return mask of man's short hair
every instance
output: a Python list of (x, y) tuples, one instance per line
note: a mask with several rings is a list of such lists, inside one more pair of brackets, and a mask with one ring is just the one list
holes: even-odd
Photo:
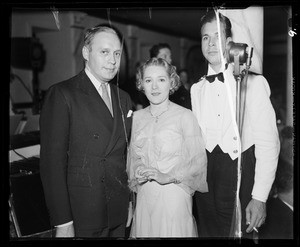
[[(232, 37), (232, 32), (231, 30), (232, 26), (230, 21), (229, 18), (223, 15), (219, 12), (219, 16), (220, 22), (224, 25), (225, 35), (226, 38), (231, 37)], [(207, 23), (209, 23), (215, 20), (216, 20), (216, 14), (214, 10), (210, 10), (201, 18), (200, 25), (200, 35), (203, 36), (201, 35), (202, 27)]]
[(120, 42), (121, 43), (122, 38), (120, 33), (114, 28), (110, 26), (107, 24), (101, 24), (94, 27), (87, 29), (84, 35), (84, 46), (89, 47), (87, 48), (91, 49), (91, 46), (90, 45), (94, 37), (97, 33), (104, 32), (111, 33), (115, 34), (118, 38)]
[(150, 58), (157, 57), (158, 55), (160, 50), (164, 48), (168, 48), (171, 52), (171, 48), (169, 44), (165, 43), (161, 43), (157, 44), (153, 46), (152, 47), (149, 51), (150, 54)]

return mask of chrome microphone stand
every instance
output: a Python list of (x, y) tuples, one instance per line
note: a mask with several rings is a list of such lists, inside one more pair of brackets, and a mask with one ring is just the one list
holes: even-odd
[[(253, 54), (253, 50), (252, 46), (247, 54), (248, 45), (239, 43), (229, 42), (229, 62), (234, 62), (234, 72), (233, 70), (234, 77), (237, 83), (236, 84), (236, 119), (239, 131), (240, 136), (242, 139), (242, 132), (244, 116), (246, 98), (247, 82), (248, 76), (248, 72), (250, 68), (252, 55)], [(240, 72), (240, 65), (244, 64), (246, 65), (245, 69)]]
[[(233, 74), (236, 81), (236, 119), (237, 127), (239, 132), (240, 140), (240, 156), (238, 157), (237, 172), (237, 190), (236, 195), (234, 217), (232, 223), (231, 231), (230, 235), (241, 240), (242, 235), (241, 228), (241, 221), (242, 215), (240, 202), (239, 195), (239, 191), (241, 182), (242, 164), (242, 134), (244, 118), (247, 87), (248, 72), (251, 64), (251, 59), (253, 52), (253, 48), (251, 48), (249, 54), (246, 52), (248, 45), (239, 43), (229, 42), (228, 58), (228, 62), (234, 64), (234, 69)], [(240, 65), (242, 65), (245, 64), (246, 68), (240, 73)]]

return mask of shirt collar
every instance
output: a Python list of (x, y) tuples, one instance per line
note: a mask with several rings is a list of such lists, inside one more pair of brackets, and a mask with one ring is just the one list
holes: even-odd
[(212, 75), (216, 74), (220, 72), (224, 72), (225, 68), (225, 64), (222, 64), (220, 70), (216, 72), (217, 71), (214, 71), (212, 67), (209, 65), (208, 66), (208, 70), (207, 75)]
[(289, 204), (280, 198), (281, 201), (285, 204), (293, 211), (293, 206)]
[[(86, 65), (85, 70), (85, 72), (91, 81), (93, 85), (94, 85), (97, 90), (98, 90), (101, 84), (101, 82), (91, 73), (89, 68), (88, 65)], [(106, 85), (109, 85), (107, 84), (109, 83), (105, 82)]]

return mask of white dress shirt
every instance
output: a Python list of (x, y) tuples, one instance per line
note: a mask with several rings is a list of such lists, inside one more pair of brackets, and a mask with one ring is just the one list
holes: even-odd
[[(245, 151), (255, 143), (255, 151), (256, 163), (254, 183), (252, 193), (252, 197), (263, 202), (267, 200), (269, 192), (275, 177), (280, 146), (276, 122), (275, 113), (270, 100), (270, 89), (266, 80), (263, 76), (249, 74), (247, 83), (246, 104), (241, 144), (241, 152)], [(236, 81), (233, 75), (233, 67), (230, 63), (228, 67), (224, 72), (224, 68), (220, 70), (224, 73), (225, 82), (220, 82), (217, 78), (213, 83), (209, 83), (205, 78), (201, 78), (199, 82), (194, 84), (191, 88), (191, 93), (192, 109), (202, 130), (206, 144), (206, 148), (210, 153), (218, 144), (224, 153), (228, 153), (233, 161), (239, 156), (238, 134), (234, 127), (235, 126), (230, 108), (229, 100), (231, 100), (235, 116), (236, 92)], [(208, 75), (217, 74), (209, 65)], [(229, 83), (230, 92), (229, 96), (225, 83)]]

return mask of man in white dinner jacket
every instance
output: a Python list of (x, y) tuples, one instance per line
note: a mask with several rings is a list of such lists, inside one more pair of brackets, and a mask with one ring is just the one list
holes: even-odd
[(274, 110), (269, 99), (270, 89), (267, 80), (261, 75), (249, 74), (246, 95), (246, 101), (242, 137), (240, 138), (235, 119), (235, 113), (236, 81), (233, 75), (233, 64), (227, 64), (220, 56), (222, 50), (225, 58), (227, 44), (232, 40), (230, 19), (219, 13), (220, 24), (218, 33), (217, 16), (214, 11), (209, 11), (201, 20), (201, 40), (202, 52), (208, 63), (208, 73), (191, 87), (192, 110), (196, 116), (206, 142), (208, 161), (207, 181), (209, 189), (208, 193), (196, 193), (195, 197), (198, 222), (199, 237), (229, 237), (234, 236), (234, 232), (237, 223), (235, 210), (237, 205), (236, 196), (238, 189), (237, 185), (238, 171), (238, 157), (241, 156), (241, 182), (239, 192), (239, 199), (241, 207), (241, 227), (242, 237), (251, 238), (253, 230), (258, 231), (260, 226), (264, 223), (266, 215), (266, 202), (275, 176), (280, 146)]

